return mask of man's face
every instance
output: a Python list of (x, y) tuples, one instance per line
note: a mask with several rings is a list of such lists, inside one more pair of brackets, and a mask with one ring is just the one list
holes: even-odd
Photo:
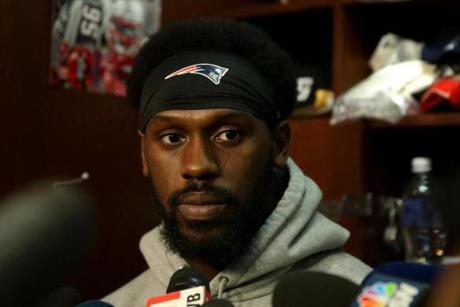
[(212, 258), (221, 257), (233, 252), (241, 253), (245, 246), (273, 209), (273, 201), (270, 197), (273, 190), (273, 167), (280, 162), (275, 158), (280, 154), (271, 132), (263, 121), (245, 113), (228, 109), (207, 109), (203, 110), (171, 110), (158, 113), (151, 119), (145, 133), (141, 135), (143, 170), (144, 175), (152, 181), (155, 202), (161, 214), (166, 231), (164, 235), (169, 247), (178, 252), (185, 258), (201, 258), (206, 254), (213, 253)]

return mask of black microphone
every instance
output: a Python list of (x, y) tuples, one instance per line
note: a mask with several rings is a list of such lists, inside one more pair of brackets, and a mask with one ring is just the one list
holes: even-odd
[(74, 307), (114, 307), (114, 306), (108, 303), (102, 301), (96, 300), (90, 300), (77, 305)]
[(176, 306), (181, 307), (196, 306), (200, 306), (210, 299), (209, 282), (206, 276), (199, 271), (190, 267), (182, 267), (173, 274), (168, 285), (166, 294), (164, 295), (149, 298), (148, 297), (146, 307), (167, 306)]
[(213, 299), (209, 301), (202, 305), (204, 307), (234, 307), (234, 306), (230, 301), (223, 299)]
[(56, 287), (61, 277), (75, 267), (77, 261), (89, 245), (93, 234), (94, 224), (90, 210), (90, 202), (87, 196), (73, 189), (59, 188), (51, 188), (51, 184), (43, 183), (26, 188), (1, 202), (0, 207), (0, 301), (3, 306), (13, 306), (32, 305), (38, 301)]
[(41, 299), (36, 307), (73, 307), (78, 304), (81, 300), (81, 296), (74, 288), (68, 287), (58, 287), (50, 293)]
[(295, 273), (289, 275), (281, 279), (275, 288), (273, 299), (273, 307), (307, 306), (312, 307), (342, 307), (349, 306), (355, 296), (358, 286), (349, 280), (341, 277), (320, 272), (306, 271), (305, 272)]
[(209, 282), (207, 277), (201, 272), (191, 267), (185, 266), (176, 271), (171, 277), (167, 288), (166, 293), (168, 293), (187, 289), (199, 286), (205, 286), (209, 292)]

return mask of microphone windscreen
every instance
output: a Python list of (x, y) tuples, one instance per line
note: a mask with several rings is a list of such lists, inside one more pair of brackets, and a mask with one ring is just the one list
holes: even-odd
[(108, 303), (102, 301), (96, 300), (90, 300), (77, 305), (74, 307), (114, 307), (114, 306)]
[(234, 307), (234, 306), (230, 301), (223, 299), (215, 299), (211, 300), (202, 305), (204, 307)]
[(346, 306), (348, 307), (353, 300), (355, 296), (358, 286), (349, 280), (341, 277), (319, 272), (302, 272), (291, 274), (280, 280), (275, 289), (273, 297), (273, 307), (303, 306), (316, 307), (328, 307), (332, 306), (337, 307)]
[(77, 190), (60, 188), (52, 189), (50, 184), (43, 183), (32, 186), (21, 191), (0, 203), (0, 301), (7, 306), (27, 305), (27, 302), (36, 302), (57, 286), (61, 278), (75, 268), (77, 262), (90, 243), (93, 237), (94, 223), (90, 208), (90, 203), (88, 197)]
[(55, 289), (50, 293), (42, 299), (40, 301), (37, 307), (73, 307), (77, 305), (81, 300), (80, 294), (73, 288), (69, 287), (60, 287)]
[(170, 281), (168, 285), (166, 293), (170, 293), (200, 286), (205, 286), (209, 292), (209, 282), (207, 277), (201, 272), (193, 268), (189, 267), (183, 267), (178, 270), (171, 276)]

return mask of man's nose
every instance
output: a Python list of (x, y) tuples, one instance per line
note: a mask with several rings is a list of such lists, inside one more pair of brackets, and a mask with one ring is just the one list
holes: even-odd
[(196, 138), (191, 138), (187, 144), (182, 157), (183, 164), (182, 167), (182, 177), (187, 180), (195, 179), (198, 180), (210, 180), (216, 178), (218, 175), (220, 170), (218, 165), (218, 161), (215, 153), (212, 148), (210, 141), (198, 137)]

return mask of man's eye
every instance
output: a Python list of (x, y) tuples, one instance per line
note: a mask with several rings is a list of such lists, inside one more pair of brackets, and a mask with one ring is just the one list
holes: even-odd
[(185, 142), (185, 137), (178, 134), (174, 134), (170, 133), (172, 134), (167, 134), (162, 136), (160, 139), (165, 143), (169, 145), (175, 145), (180, 144)]
[(218, 134), (215, 138), (217, 141), (232, 142), (239, 140), (241, 136), (240, 132), (236, 130), (227, 130)]

